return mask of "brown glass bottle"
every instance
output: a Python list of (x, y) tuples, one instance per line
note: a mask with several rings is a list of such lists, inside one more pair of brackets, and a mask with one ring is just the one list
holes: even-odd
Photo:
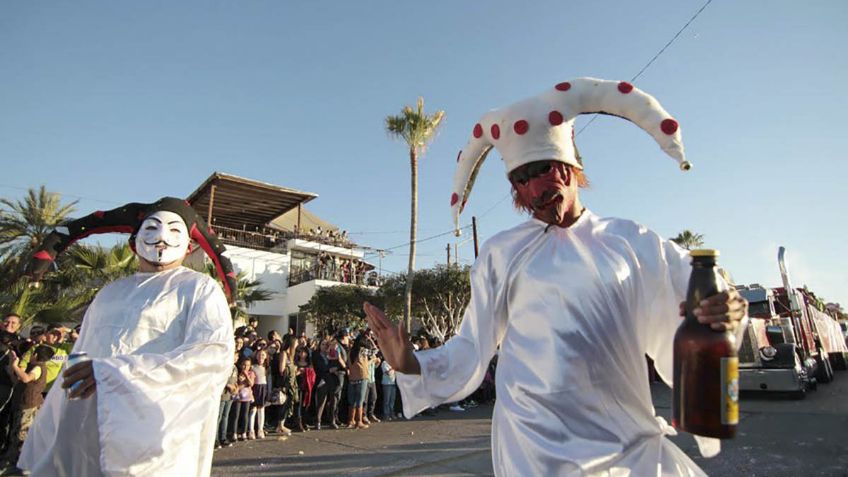
[(731, 438), (735, 436), (738, 419), (738, 362), (735, 339), (732, 333), (713, 330), (709, 325), (699, 323), (692, 311), (700, 306), (701, 300), (725, 290), (727, 285), (719, 277), (716, 267), (717, 250), (694, 250), (689, 253), (692, 257), (692, 268), (685, 305), (685, 318), (674, 336), (674, 361), (673, 414), (672, 424), (676, 429), (703, 436), (721, 438)]

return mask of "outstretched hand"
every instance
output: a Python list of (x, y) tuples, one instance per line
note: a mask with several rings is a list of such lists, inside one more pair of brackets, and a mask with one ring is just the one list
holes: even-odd
[(380, 349), (389, 365), (397, 371), (406, 374), (420, 374), (420, 365), (414, 355), (414, 349), (402, 322), (395, 326), (388, 318), (383, 311), (370, 303), (364, 302), (363, 306), (369, 326), (377, 336)]
[[(701, 301), (698, 307), (693, 310), (693, 313), (700, 323), (709, 324), (713, 330), (736, 332), (740, 322), (747, 315), (748, 307), (748, 301), (739, 294), (738, 290), (732, 289), (709, 297)], [(685, 316), (685, 302), (680, 304), (680, 312), (681, 316)]]

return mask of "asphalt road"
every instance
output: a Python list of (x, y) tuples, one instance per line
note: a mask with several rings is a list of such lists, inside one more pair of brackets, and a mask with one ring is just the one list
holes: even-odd
[[(274, 435), (261, 441), (248, 441), (216, 452), (212, 476), (413, 476), (454, 477), (493, 474), (490, 449), (491, 406), (481, 406), (461, 413), (442, 410), (435, 416), (375, 424), (366, 430), (326, 430), (297, 433), (282, 441)], [(819, 386), (819, 390), (799, 401), (763, 396), (742, 396), (738, 438), (723, 442), (722, 454), (712, 459), (701, 459), (691, 435), (676, 436), (671, 439), (691, 456), (710, 476), (795, 477), (848, 477), (848, 372), (838, 372), (835, 383)], [(670, 420), (670, 391), (660, 384), (654, 386), (654, 402), (658, 413)]]

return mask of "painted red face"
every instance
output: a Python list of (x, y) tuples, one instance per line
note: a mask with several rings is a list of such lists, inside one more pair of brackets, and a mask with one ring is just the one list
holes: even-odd
[(512, 183), (518, 194), (520, 200), (532, 209), (534, 217), (546, 223), (558, 225), (562, 224), (566, 215), (575, 204), (577, 195), (577, 186), (567, 165), (558, 161), (545, 161), (551, 166), (547, 168), (540, 162), (528, 164), (522, 167), (528, 168), (529, 172), (525, 171), (515, 171), (510, 174)]

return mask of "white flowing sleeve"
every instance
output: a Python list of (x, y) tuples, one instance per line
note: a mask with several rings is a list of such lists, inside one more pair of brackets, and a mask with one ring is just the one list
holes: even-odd
[(475, 391), (484, 378), (488, 365), (503, 337), (506, 327), (506, 312), (497, 302), (495, 276), (488, 247), (484, 246), (471, 271), (471, 299), (457, 334), (440, 347), (416, 352), (415, 356), (420, 363), (421, 375), (410, 375), (397, 372), (397, 384), (402, 396), (404, 415), (409, 419), (423, 410), (443, 403), (461, 400)]
[[(187, 297), (189, 310), (182, 343), (172, 349), (159, 353), (151, 351), (92, 360), (97, 386), (97, 408), (101, 450), (100, 462), (103, 472), (108, 475), (148, 475), (156, 469), (193, 469), (202, 474), (209, 466), (203, 461), (211, 459), (211, 440), (208, 452), (204, 449), (210, 429), (210, 416), (216, 414), (221, 391), (225, 385), (231, 371), (234, 348), (232, 323), (226, 300), (219, 286), (211, 280), (196, 288), (193, 297)], [(182, 474), (187, 476), (198, 473), (189, 471)]]

